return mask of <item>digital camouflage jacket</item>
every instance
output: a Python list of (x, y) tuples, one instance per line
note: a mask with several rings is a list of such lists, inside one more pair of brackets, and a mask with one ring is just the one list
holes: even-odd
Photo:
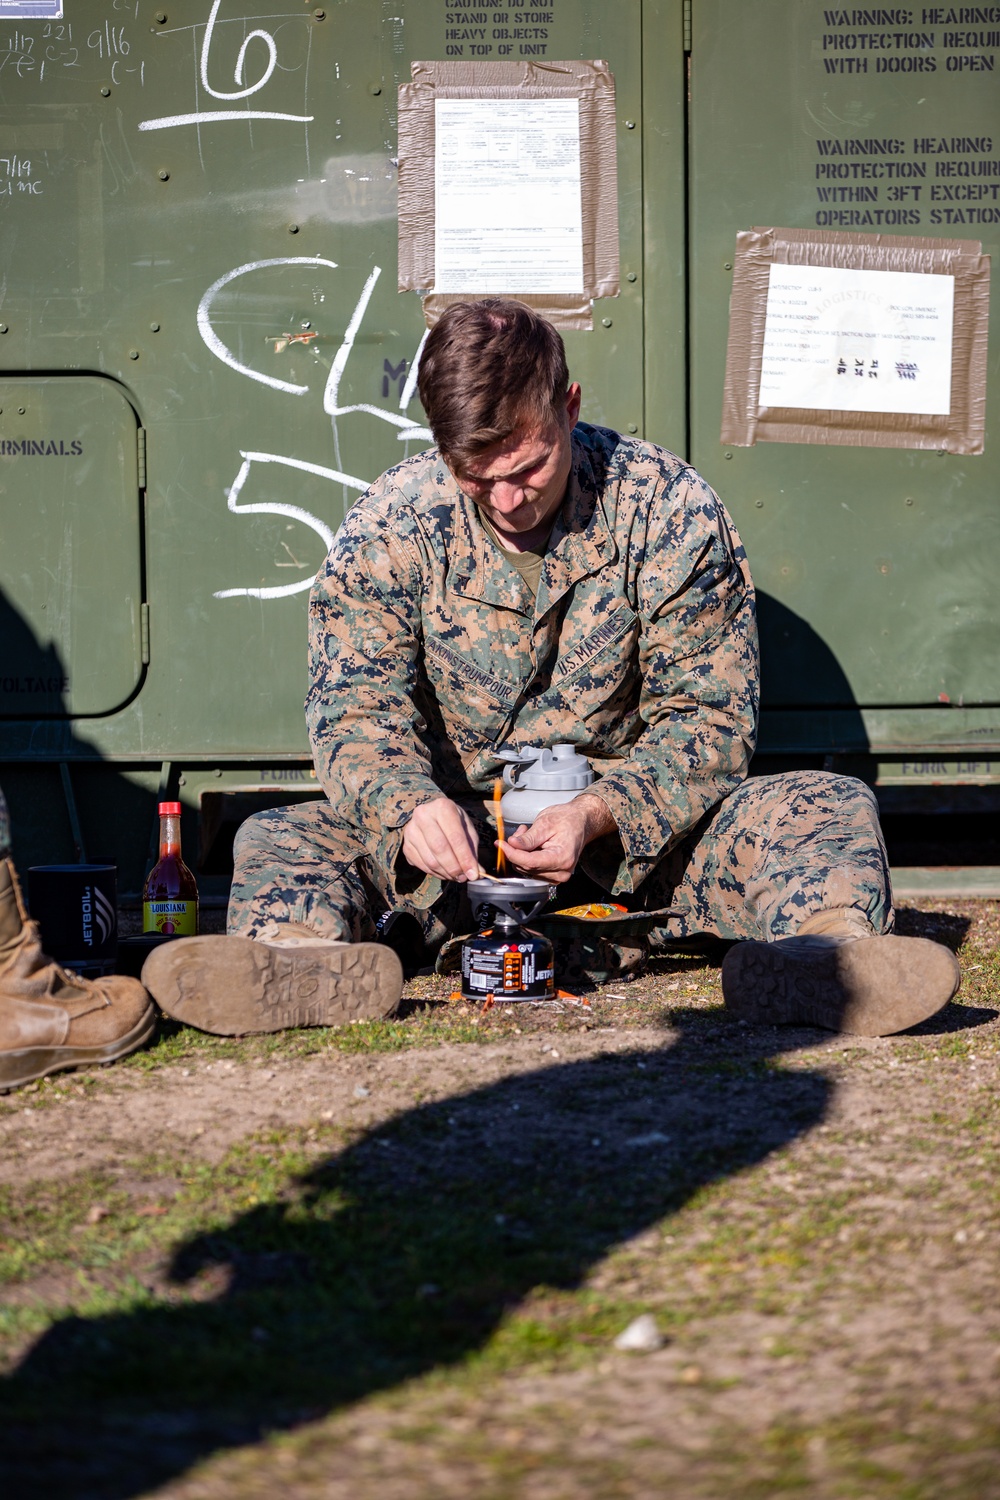
[[(310, 682), (306, 713), (317, 773), (336, 813), (354, 830), (381, 869), (394, 873), (404, 825), (417, 805), (443, 793), (465, 805), (483, 802), (503, 768), (497, 750), (569, 742), (590, 758), (599, 777), (591, 790), (607, 803), (620, 835), (598, 840), (587, 849), (583, 865), (609, 892), (633, 892), (660, 858), (744, 778), (756, 736), (758, 661), (753, 589), (743, 546), (719, 498), (690, 467), (663, 449), (582, 423), (573, 432), (573, 468), (551, 535), (536, 599), (497, 548), (435, 449), (417, 455), (384, 474), (349, 512), (313, 589), (310, 607)], [(429, 877), (407, 898), (422, 905), (435, 900), (441, 885)]]

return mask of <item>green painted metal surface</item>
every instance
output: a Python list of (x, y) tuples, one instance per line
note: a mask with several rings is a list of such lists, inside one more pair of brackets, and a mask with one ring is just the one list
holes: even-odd
[[(4, 217), (5, 279), (0, 346), (6, 436), (15, 393), (34, 381), (49, 408), (38, 429), (84, 441), (88, 461), (0, 456), (5, 618), (0, 704), (0, 776), (12, 790), (15, 834), (26, 858), (63, 856), (73, 823), (61, 789), (28, 768), (66, 763), (85, 842), (119, 854), (135, 887), (149, 825), (131, 834), (114, 808), (152, 805), (158, 786), (177, 788), (203, 825), (200, 842), (218, 864), (219, 788), (232, 788), (231, 810), (252, 791), (280, 802), (286, 776), (309, 778), (303, 711), (307, 588), (348, 505), (374, 476), (429, 441), (409, 377), (425, 326), (418, 297), (396, 293), (396, 90), (415, 59), (607, 58), (617, 83), (622, 296), (596, 308), (595, 331), (566, 336), (590, 419), (641, 432), (650, 369), (663, 429), (683, 441), (684, 220), (683, 55), (679, 5), (585, 0), (468, 5), (455, 0), (337, 0), (326, 8), (281, 0), (186, 0), (185, 5), (66, 0), (61, 21), (0, 21), (0, 210)], [(672, 342), (669, 361), (645, 351), (644, 246), (651, 238), (658, 325)], [(669, 139), (644, 127), (643, 96), (649, 59)], [(129, 421), (144, 432), (144, 488), (137, 487), (135, 443), (116, 469)], [(61, 687), (36, 706), (8, 685), (40, 676)], [(116, 404), (101, 438), (94, 429), (94, 390)], [(644, 194), (643, 156), (651, 148), (654, 179), (671, 193)]]
[(1000, 633), (993, 574), (998, 545), (999, 309), (993, 297), (986, 453), (972, 458), (901, 450), (764, 443), (748, 449), (719, 447), (731, 271), (736, 231), (758, 225), (977, 240), (996, 262), (1000, 244), (1000, 27), (963, 23), (953, 7), (846, 8), (795, 0), (694, 0), (690, 126), (692, 459), (725, 495), (743, 532), (761, 594), (765, 684), (764, 748), (901, 750), (914, 745), (997, 747), (1000, 736)]
[[(816, 226), (818, 213), (851, 209), (820, 194), (821, 140), (884, 136), (919, 137), (1000, 136), (996, 74), (828, 70), (855, 55), (839, 38), (872, 28), (832, 21), (810, 0), (692, 0), (689, 92), (684, 0), (495, 0), (334, 0), (329, 6), (265, 0), (65, 0), (62, 20), (0, 21), (0, 187), (5, 275), (0, 313), (0, 439), (81, 443), (82, 454), (0, 452), (3, 654), (0, 664), (0, 781), (10, 791), (20, 857), (65, 858), (75, 840), (121, 860), (126, 890), (138, 888), (157, 793), (179, 791), (187, 807), (186, 844), (224, 890), (227, 838), (252, 801), (312, 790), (303, 718), (306, 591), (334, 531), (364, 484), (428, 441), (411, 377), (424, 326), (417, 296), (396, 293), (396, 89), (417, 59), (606, 58), (616, 79), (621, 296), (595, 305), (594, 331), (566, 335), (572, 369), (584, 387), (584, 415), (687, 451), (737, 515), (765, 598), (766, 749), (795, 759), (852, 752), (872, 767), (941, 759), (989, 768), (961, 781), (989, 782), (1000, 759), (995, 606), (997, 339), (993, 339), (987, 455), (978, 458), (776, 445), (725, 451), (717, 442), (735, 233), (754, 224)], [(997, 219), (961, 227), (930, 224), (930, 197), (893, 204), (921, 213), (911, 232), (978, 238), (996, 255)], [(938, 40), (952, 24), (921, 19), (887, 29), (935, 31), (935, 57), (989, 52)], [(885, 55), (917, 58), (929, 50), (900, 43)]]

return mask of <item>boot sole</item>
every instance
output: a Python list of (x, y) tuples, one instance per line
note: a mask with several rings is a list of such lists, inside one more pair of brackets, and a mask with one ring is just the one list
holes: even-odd
[(164, 1012), (172, 1018), (212, 1034), (231, 1035), (271, 1032), (298, 1027), (343, 1025), (353, 1020), (386, 1018), (397, 1009), (403, 986), (403, 970), (398, 956), (385, 945), (367, 943), (324, 946), (278, 947), (246, 938), (217, 935), (180, 939), (155, 948), (143, 966), (142, 981)]
[(156, 1012), (150, 1005), (141, 1019), (128, 1033), (112, 1042), (99, 1046), (85, 1047), (79, 1046), (39, 1047), (0, 1052), (0, 1092), (5, 1092), (61, 1070), (110, 1063), (136, 1050), (152, 1037), (156, 1026)]
[(721, 983), (727, 1010), (739, 1018), (759, 1024), (797, 1024), (845, 1033), (870, 1036), (888, 1035), (903, 1031), (933, 1016), (947, 1004), (960, 986), (959, 963), (950, 950), (927, 939), (878, 936), (851, 941), (805, 954), (782, 949), (780, 943), (749, 942), (738, 944), (724, 957)]

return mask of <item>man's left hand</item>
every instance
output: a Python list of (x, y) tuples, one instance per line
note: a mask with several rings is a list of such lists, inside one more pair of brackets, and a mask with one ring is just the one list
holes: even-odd
[(530, 826), (524, 825), (500, 845), (512, 866), (521, 873), (559, 884), (567, 882), (575, 870), (583, 848), (594, 839), (615, 831), (617, 826), (606, 804), (600, 798), (584, 793), (569, 802), (544, 809)]

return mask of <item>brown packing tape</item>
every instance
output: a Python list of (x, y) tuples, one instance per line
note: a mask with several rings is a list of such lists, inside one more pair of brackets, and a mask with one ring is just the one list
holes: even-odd
[[(565, 329), (588, 331), (593, 329), (593, 312), (591, 298), (585, 294), (578, 297), (554, 294), (526, 294), (518, 292), (513, 294), (514, 299), (533, 308), (556, 326)], [(457, 293), (430, 293), (422, 298), (422, 306), (427, 327), (433, 327), (447, 307), (456, 302), (476, 300), (475, 294)]]
[(604, 61), (571, 60), (563, 62), (412, 62), (410, 82), (399, 88), (399, 251), (398, 290), (424, 293), (424, 315), (431, 326), (450, 302), (474, 299), (482, 293), (434, 293), (434, 98), (574, 98), (579, 100), (584, 289), (580, 295), (510, 293), (566, 328), (593, 328), (592, 299), (619, 294), (619, 264), (615, 99), (614, 80)]
[(435, 135), (433, 94), (424, 83), (412, 82), (398, 88), (398, 291), (414, 290), (423, 292), (432, 288), (434, 279), (434, 189)]
[[(737, 235), (724, 392), (721, 442), (746, 447), (760, 441), (930, 449), (973, 455), (984, 452), (990, 261), (976, 241), (833, 233), (828, 231), (756, 227)], [(758, 407), (770, 265), (775, 263), (952, 275), (955, 279), (951, 412), (946, 416)]]

